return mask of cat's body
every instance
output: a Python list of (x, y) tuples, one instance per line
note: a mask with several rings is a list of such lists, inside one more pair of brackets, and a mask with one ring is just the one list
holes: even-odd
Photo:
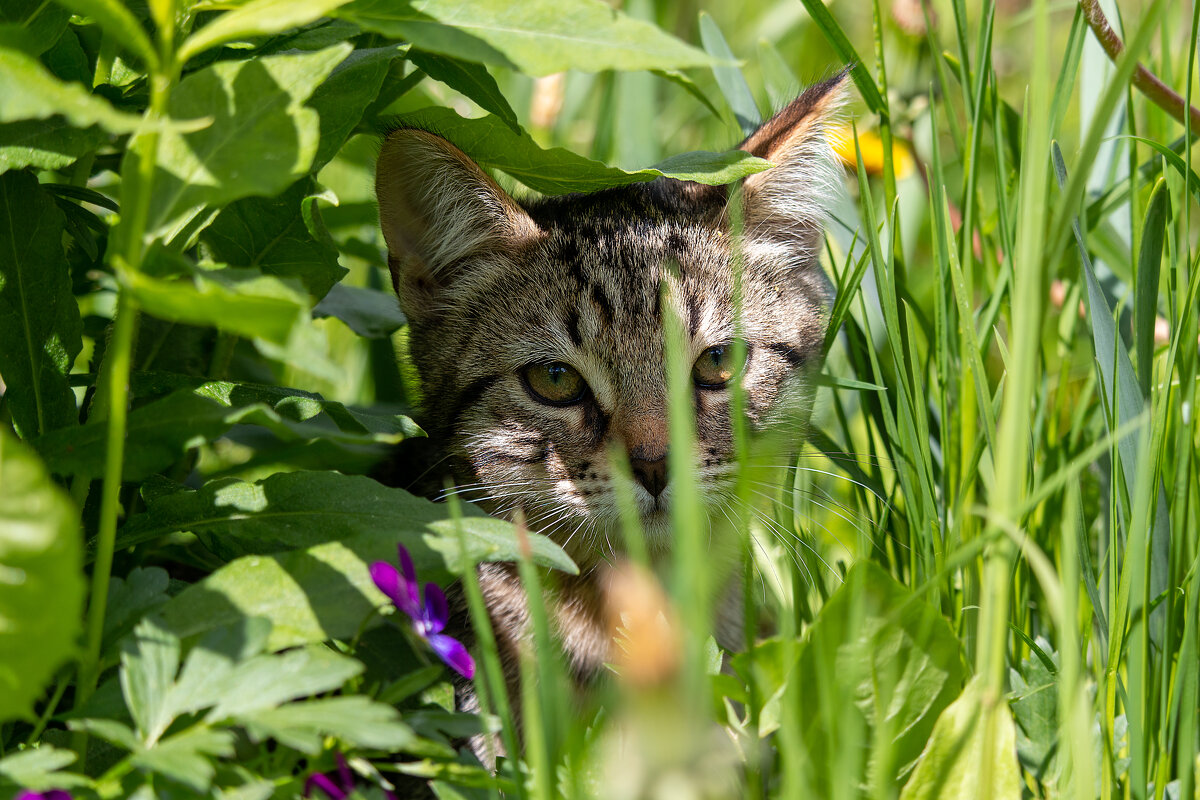
[[(606, 568), (622, 540), (609, 448), (621, 448), (635, 473), (635, 499), (653, 557), (669, 552), (671, 483), (665, 469), (668, 441), (663, 322), (673, 313), (682, 321), (694, 378), (697, 484), (715, 519), (730, 497), (735, 467), (728, 381), (741, 370), (750, 429), (760, 434), (775, 430), (794, 440), (812, 401), (812, 376), (825, 334), (828, 284), (816, 260), (832, 168), (822, 124), (840, 96), (843, 75), (813, 87), (744, 142), (741, 147), (778, 165), (745, 181), (743, 192), (744, 239), (741, 246), (743, 313), (739, 335), (749, 347), (745, 366), (733, 363), (735, 277), (726, 189), (664, 179), (591, 194), (517, 203), (455, 147), (428, 131), (400, 130), (388, 136), (378, 163), (377, 188), (394, 285), (410, 322), (410, 348), (422, 379), (427, 427), (457, 480), (491, 513), (521, 520), (555, 539), (581, 567), (581, 576), (558, 580), (551, 611), (573, 673), (584, 684), (609, 660), (611, 633), (604, 612)], [(510, 683), (515, 679), (517, 647), (530, 636), (523, 595), (513, 565), (484, 565), (478, 572)], [(717, 609), (718, 625), (735, 644), (737, 614), (732, 604)]]

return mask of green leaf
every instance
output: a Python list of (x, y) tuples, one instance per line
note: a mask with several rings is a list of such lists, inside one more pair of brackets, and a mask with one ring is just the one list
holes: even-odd
[(319, 113), (303, 105), (316, 88), (351, 51), (351, 45), (344, 43), (319, 51), (268, 56), (247, 61), (223, 61), (186, 76), (171, 94), (168, 112), (176, 120), (210, 115), (213, 121), (206, 129), (189, 132), (168, 129), (160, 138), (148, 229), (149, 235), (170, 238), (206, 205), (215, 207), (251, 195), (271, 196), (280, 193), (309, 171), (317, 150), (320, 128)]
[(71, 289), (71, 279), (62, 244), (64, 217), (55, 202), (29, 172), (11, 172), (0, 175), (0, 371), (7, 386), (5, 395), (17, 431), (24, 437), (74, 424), (77, 416), (76, 404), (66, 376), (82, 346), (80, 317)]
[(417, 50), (410, 50), (407, 59), (429, 76), (460, 92), (485, 110), (496, 116), (515, 132), (520, 133), (520, 127), (516, 114), (485, 67), (479, 64)]
[[(1059, 696), (1057, 678), (1040, 658), (1033, 657), (1021, 660), (1019, 670), (1010, 668), (1011, 710), (1016, 723), (1016, 752), (1021, 763), (1043, 783), (1054, 784), (1058, 769), (1059, 728), (1057, 718)], [(1044, 650), (1052, 650), (1048, 642), (1039, 638), (1039, 646)]]
[(1167, 222), (1170, 215), (1170, 202), (1169, 191), (1164, 180), (1159, 179), (1150, 197), (1142, 230), (1142, 238), (1137, 267), (1135, 298), (1135, 319), (1134, 326), (1139, 386), (1144, 397), (1150, 397), (1153, 367), (1154, 333), (1156, 322), (1158, 294), (1164, 236)]
[[(396, 561), (396, 543), (403, 543), (412, 554), (422, 581), (446, 583), (465, 562), (448, 508), (417, 499), (402, 490), (386, 488), (367, 478), (319, 472), (279, 473), (255, 485), (227, 480), (212, 482), (199, 491), (161, 498), (123, 528), (118, 547), (178, 530), (193, 531), (224, 553), (306, 547), (272, 555), (250, 555), (232, 561), (172, 599), (162, 611), (170, 627), (181, 636), (190, 636), (253, 615), (272, 621), (270, 649), (353, 636), (376, 608), (387, 605), (369, 577), (368, 564), (377, 560)], [(461, 523), (471, 561), (516, 560), (520, 551), (512, 525), (501, 520), (470, 514)], [(577, 570), (560, 548), (542, 536), (529, 535), (535, 561), (573, 573)]]
[(463, 118), (449, 108), (430, 107), (397, 118), (400, 126), (424, 129), (444, 137), (484, 166), (501, 170), (536, 191), (548, 194), (583, 192), (653, 180), (663, 176), (714, 185), (728, 183), (769, 168), (771, 163), (739, 150), (720, 153), (701, 152), (685, 153), (670, 158), (653, 167), (631, 171), (611, 167), (561, 148), (542, 149), (525, 133), (516, 134), (499, 120), (491, 116), (474, 119)]
[(141, 619), (165, 603), (169, 598), (167, 592), (170, 577), (161, 567), (135, 567), (123, 578), (114, 575), (110, 581), (102, 639), (105, 650), (125, 636)]
[(850, 74), (862, 97), (872, 112), (887, 115), (887, 106), (868, 69), (822, 0), (800, 0), (814, 22), (838, 55), (839, 61), (850, 66)]
[(814, 682), (823, 687), (821, 702), (806, 702), (801, 731), (812, 764), (819, 796), (829, 796), (836, 781), (845, 779), (837, 774), (835, 753), (845, 744), (841, 738), (865, 727), (865, 740), (884, 744), (872, 748), (868, 769), (880, 785), (897, 785), (920, 753), (939, 714), (956, 696), (966, 675), (957, 638), (942, 615), (872, 562), (860, 561), (850, 569), (842, 586), (829, 598), (814, 623), (790, 681)]
[(211, 225), (201, 233), (201, 240), (208, 248), (214, 260), (235, 266), (260, 270), (268, 275), (299, 280), (314, 298), (322, 298), (348, 271), (338, 263), (338, 251), (330, 244), (316, 240), (307, 230), (301, 205), (315, 190), (312, 180), (306, 179), (298, 182), (281, 195), (269, 198), (253, 197), (236, 201), (221, 211)]
[(337, 13), (367, 30), (410, 41), (417, 48), (471, 61), (518, 69), (528, 75), (539, 76), (572, 69), (581, 71), (667, 69), (710, 65), (710, 57), (650, 24), (630, 18), (599, 0), (532, 0), (516, 3), (505, 0), (482, 0), (467, 3), (460, 0), (355, 0)]
[(59, 114), (79, 128), (98, 125), (113, 133), (131, 133), (142, 125), (142, 117), (117, 111), (105, 100), (88, 92), (81, 85), (59, 81), (35, 59), (21, 52), (0, 48), (0, 86), (4, 86), (4, 91), (0, 93), (0, 123), (34, 119), (46, 119)]
[(68, 27), (69, 13), (64, 9), (40, 0), (5, 0), (0, 5), (0, 47), (9, 47), (23, 51), (33, 56), (40, 55), (55, 45)]
[(161, 622), (152, 617), (143, 620), (134, 629), (132, 636), (123, 643), (121, 657), (120, 683), (127, 707), (136, 725), (140, 739), (148, 745), (153, 745), (167, 729), (174, 718), (167, 700), (179, 666), (181, 649), (179, 638), (163, 626)]
[(748, 135), (756, 129), (762, 120), (757, 104), (743, 75), (719, 27), (709, 13), (701, 12), (699, 16), (700, 35), (704, 48), (716, 61), (711, 68), (719, 87), (744, 135)]
[(290, 284), (250, 269), (197, 270), (188, 281), (161, 280), (140, 272), (124, 271), (118, 275), (122, 285), (148, 314), (168, 321), (212, 327), (245, 337), (262, 339), (279, 344), (287, 344), (297, 326), (307, 324), (309, 299)]
[(395, 295), (372, 289), (336, 284), (313, 310), (313, 317), (336, 317), (361, 336), (368, 338), (384, 339), (407, 322)]
[[(395, 709), (359, 695), (320, 699), (269, 709), (251, 710), (235, 715), (254, 741), (274, 738), (284, 745), (315, 756), (321, 752), (323, 737), (334, 736), (353, 746), (395, 752), (405, 752), (418, 741), (411, 728), (403, 723)], [(446, 755), (453, 756), (452, 750)]]
[(305, 107), (316, 111), (320, 117), (320, 142), (311, 168), (314, 173), (331, 160), (338, 152), (362, 119), (365, 111), (377, 98), (392, 62), (406, 52), (407, 46), (388, 45), (384, 47), (355, 50), (335, 68), (328, 78), (316, 89), (305, 103)]
[(79, 15), (91, 18), (103, 29), (105, 33), (120, 44), (129, 53), (136, 57), (152, 71), (158, 64), (157, 53), (141, 24), (120, 0), (55, 0)]
[(51, 789), (67, 789), (90, 786), (93, 782), (85, 776), (59, 771), (64, 767), (73, 763), (78, 759), (74, 752), (44, 744), (35, 748), (15, 752), (0, 759), (0, 787), (12, 787), (34, 791), (43, 791)]
[(66, 494), (52, 480), (35, 454), (0, 427), (0, 618), (0, 706), (0, 721), (30, 716), (33, 704), (58, 667), (74, 653), (81, 626), (84, 584), (82, 575), (78, 515)]
[(169, 704), (174, 715), (193, 714), (216, 704), (230, 686), (229, 678), (237, 665), (259, 655), (264, 650), (271, 628), (269, 620), (256, 617), (240, 618), (231, 624), (209, 631), (190, 651), (178, 679), (170, 692)]
[(273, 709), (288, 701), (334, 690), (362, 672), (362, 664), (352, 658), (338, 654), (324, 646), (312, 646), (277, 655), (259, 655), (239, 665), (227, 676), (227, 681), (206, 719), (211, 722), (237, 717), (244, 713)]
[(97, 127), (78, 128), (72, 125), (62, 116), (56, 115), (44, 120), (28, 120), (0, 123), (0, 172), (28, 167), (49, 170), (57, 170), (69, 165), (83, 155), (99, 146), (106, 138), (106, 134)]
[[(900, 794), (900, 800), (973, 800), (983, 795), (986, 789), (979, 784), (985, 763), (992, 779), (986, 795), (997, 800), (1019, 800), (1022, 796), (1022, 781), (1015, 755), (1015, 737), (1013, 721), (1006, 704), (999, 702), (987, 709), (982, 703), (983, 683), (979, 676), (969, 683), (960, 696), (941, 713), (916, 768)], [(985, 724), (993, 725), (990, 750), (985, 752)]]
[(160, 774), (185, 785), (200, 793), (208, 791), (215, 773), (214, 758), (228, 758), (234, 755), (234, 736), (232, 732), (214, 730), (202, 725), (197, 725), (164, 739), (155, 746), (135, 753), (131, 759), (132, 763), (141, 768)]
[(309, 24), (345, 4), (349, 0), (252, 0), (218, 16), (211, 22), (191, 35), (180, 47), (176, 60), (181, 65), (205, 50), (230, 41), (273, 34)]

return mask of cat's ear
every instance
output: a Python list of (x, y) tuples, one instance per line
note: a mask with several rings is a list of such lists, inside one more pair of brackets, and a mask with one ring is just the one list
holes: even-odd
[(740, 149), (776, 164), (771, 169), (749, 176), (743, 183), (743, 210), (746, 234), (750, 238), (767, 239), (783, 244), (805, 260), (811, 259), (819, 248), (827, 207), (837, 190), (838, 168), (827, 138), (828, 125), (845, 100), (848, 69), (833, 77), (809, 87), (800, 96), (762, 125), (740, 145)]
[(384, 141), (377, 164), (376, 189), (382, 230), (388, 247), (393, 286), (406, 305), (424, 306), (455, 279), (455, 270), (467, 256), (510, 252), (537, 233), (537, 227), (527, 213), (469, 157), (443, 138), (421, 130), (403, 129), (392, 132)]

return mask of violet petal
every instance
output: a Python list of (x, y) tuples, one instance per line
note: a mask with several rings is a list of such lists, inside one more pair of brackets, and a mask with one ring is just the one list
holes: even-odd
[(425, 601), (422, 615), (427, 627), (427, 634), (439, 634), (445, 628), (448, 617), (448, 604), (444, 592), (435, 584), (431, 582), (425, 585), (424, 597)]
[(404, 578), (406, 579), (406, 590), (413, 610), (410, 614), (415, 614), (420, 604), (419, 593), (419, 585), (417, 581), (416, 572), (410, 553), (402, 544), (398, 544), (398, 554)]
[(316, 773), (309, 776), (305, 783), (303, 796), (307, 798), (314, 787), (321, 790), (332, 800), (344, 800), (347, 796), (348, 792), (338, 787), (326, 774)]
[(354, 790), (355, 784), (353, 775), (344, 756), (340, 752), (335, 754), (339, 774), (341, 781), (342, 787), (348, 794)]
[(474, 661), (463, 644), (449, 635), (435, 634), (427, 638), (429, 645), (442, 661), (465, 678), (472, 679), (475, 673), (475, 666)]

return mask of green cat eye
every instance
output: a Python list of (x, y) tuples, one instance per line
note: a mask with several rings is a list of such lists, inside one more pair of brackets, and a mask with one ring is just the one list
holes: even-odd
[(528, 389), (539, 401), (558, 406), (572, 405), (582, 400), (587, 391), (588, 386), (578, 371), (569, 365), (562, 362), (553, 362), (542, 364), (532, 364), (522, 368), (521, 375)]
[(736, 364), (734, 358), (734, 348), (732, 344), (725, 344), (712, 346), (704, 350), (694, 363), (692, 373), (694, 383), (699, 387), (709, 389), (715, 389), (722, 388), (740, 371), (743, 364)]

